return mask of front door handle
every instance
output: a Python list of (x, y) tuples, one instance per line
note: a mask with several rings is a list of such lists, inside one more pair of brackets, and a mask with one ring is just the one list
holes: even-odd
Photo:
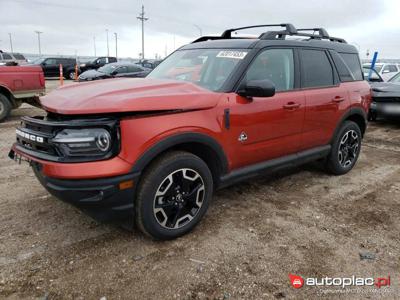
[(339, 103), (345, 101), (345, 98), (340, 96), (337, 96), (333, 98), (332, 101), (332, 102)]
[(298, 109), (301, 105), (298, 103), (290, 102), (284, 105), (283, 106), (284, 109), (291, 110)]

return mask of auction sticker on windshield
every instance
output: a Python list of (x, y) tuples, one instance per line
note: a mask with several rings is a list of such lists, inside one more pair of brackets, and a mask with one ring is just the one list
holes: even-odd
[(217, 56), (217, 57), (226, 58), (243, 59), (247, 54), (247, 52), (241, 51), (220, 51)]

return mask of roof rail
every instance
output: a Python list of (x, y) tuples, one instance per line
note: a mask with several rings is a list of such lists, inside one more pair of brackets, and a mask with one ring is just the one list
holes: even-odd
[[(332, 37), (327, 33), (327, 31), (322, 28), (315, 29), (317, 30), (311, 29), (298, 29), (298, 32), (295, 34), (291, 34), (286, 31), (273, 31), (267, 32), (262, 34), (259, 38), (263, 40), (268, 40), (285, 39), (287, 35), (288, 36), (291, 36), (308, 37), (310, 41), (314, 39), (319, 40), (326, 39), (333, 42), (346, 43), (347, 43), (344, 39), (340, 38)], [(301, 31), (317, 31), (320, 33), (318, 34), (312, 34), (300, 32)]]

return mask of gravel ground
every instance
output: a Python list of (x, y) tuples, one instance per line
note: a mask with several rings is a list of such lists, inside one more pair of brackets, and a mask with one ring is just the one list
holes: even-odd
[[(14, 129), (21, 115), (42, 114), (41, 110), (25, 105), (13, 112), (11, 118), (0, 126), (0, 298), (19, 299), (151, 299), (318, 299), (322, 297), (328, 299), (395, 299), (399, 296), (400, 241), (400, 122), (379, 122), (370, 124), (358, 164), (351, 173), (340, 177), (329, 176), (314, 164), (269, 177), (248, 181), (217, 192), (206, 216), (199, 226), (190, 234), (173, 241), (155, 242), (136, 232), (128, 232), (112, 226), (98, 223), (74, 208), (50, 196), (37, 182), (27, 164), (17, 165), (6, 157), (15, 135)], [(339, 289), (324, 287), (304, 287), (298, 290), (290, 287), (289, 273), (310, 277), (349, 277), (353, 275), (365, 277), (391, 277), (391, 286), (386, 289)], [(58, 85), (57, 80), (46, 84), (51, 88)], [(368, 254), (371, 259), (361, 259), (360, 254)]]

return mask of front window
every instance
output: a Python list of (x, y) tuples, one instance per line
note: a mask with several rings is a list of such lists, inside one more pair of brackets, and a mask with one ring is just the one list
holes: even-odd
[(202, 49), (201, 49), (197, 49), (193, 50), (181, 50), (174, 53), (162, 62), (156, 69), (151, 72), (147, 78), (164, 79), (170, 79), (190, 82), (210, 90), (215, 91), (219, 90), (227, 80), (229, 76), (233, 73), (234, 69), (247, 54), (247, 50)]

